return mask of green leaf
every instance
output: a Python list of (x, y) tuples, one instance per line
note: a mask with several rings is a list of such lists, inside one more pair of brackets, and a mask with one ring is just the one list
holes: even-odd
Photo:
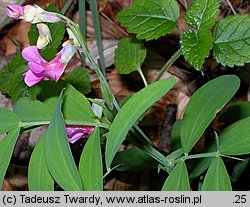
[(226, 128), (221, 132), (219, 136), (220, 140), (220, 152), (223, 154), (232, 155), (249, 154), (250, 152), (250, 136), (249, 129), (250, 121), (250, 117), (248, 117), (237, 122)]
[(246, 158), (246, 159), (243, 160), (245, 161), (238, 161), (234, 166), (233, 172), (232, 175), (232, 177), (233, 175), (232, 180), (235, 182), (239, 181), (238, 180), (247, 169), (250, 159), (250, 158)]
[(210, 165), (204, 180), (202, 187), (202, 191), (230, 191), (232, 190), (230, 180), (227, 171), (223, 162), (221, 158), (219, 157), (214, 157)]
[(44, 152), (47, 166), (52, 176), (59, 185), (65, 190), (71, 191), (82, 190), (81, 180), (71, 152), (68, 140), (66, 133), (65, 126), (61, 109), (61, 99), (62, 93), (59, 98), (51, 121), (44, 138)]
[[(63, 23), (47, 23), (51, 33), (52, 42), (47, 45), (46, 47), (41, 50), (41, 54), (45, 60), (49, 60), (48, 61), (54, 58), (57, 52), (57, 48), (61, 45), (64, 35), (65, 31), (65, 24)], [(35, 24), (33, 24), (28, 34), (29, 38), (30, 45), (36, 45), (38, 36), (39, 36), (38, 30)], [(59, 13), (55, 5), (52, 4), (45, 8), (45, 10), (51, 12), (55, 12)]]
[(217, 62), (221, 63), (222, 65), (226, 65), (232, 67), (235, 65), (237, 66), (241, 66), (245, 64), (250, 62), (250, 31), (249, 27), (250, 23), (250, 18), (246, 15), (236, 15), (232, 16), (229, 16), (223, 19), (216, 27), (214, 33), (214, 54), (216, 58)]
[(127, 37), (126, 37), (119, 41), (118, 47), (115, 52), (115, 65), (121, 74), (128, 74), (132, 72), (140, 69), (143, 62), (145, 60), (147, 51), (143, 43), (135, 38)]
[(94, 126), (96, 118), (94, 113), (89, 102), (85, 96), (79, 92), (73, 87), (70, 85), (68, 85), (64, 93), (65, 97), (63, 105), (63, 111), (64, 117), (67, 123), (70, 124), (75, 124), (80, 125), (78, 124), (87, 125), (91, 125), (88, 123), (93, 123)]
[(138, 0), (133, 2), (133, 4), (129, 6), (120, 12), (117, 16), (118, 21), (122, 22), (122, 25), (128, 28), (128, 32), (136, 33), (138, 39), (144, 39), (149, 40), (156, 39), (163, 35), (169, 33), (177, 26), (178, 20), (179, 11), (177, 3), (175, 0)]
[(15, 103), (14, 107), (14, 111), (20, 118), (23, 123), (30, 123), (36, 125), (40, 124), (38, 123), (48, 122), (51, 120), (52, 116), (52, 114), (46, 105), (39, 101), (30, 99), (31, 98), (25, 97), (20, 99)]
[(181, 39), (181, 46), (182, 52), (186, 60), (195, 67), (196, 70), (200, 70), (203, 63), (204, 63), (205, 59), (205, 58), (209, 56), (209, 51), (211, 50), (212, 46), (212, 37), (211, 33), (207, 30), (203, 30), (198, 32), (197, 33), (191, 30), (188, 30), (182, 34)]
[(219, 13), (219, 5), (218, 0), (196, 0), (191, 4), (186, 13), (185, 18), (187, 24), (197, 30), (203, 29), (208, 30), (214, 25), (218, 17)]
[(190, 191), (190, 186), (189, 181), (188, 174), (185, 162), (184, 161), (180, 161), (174, 168), (170, 175), (168, 177), (163, 185), (162, 190), (163, 191)]
[(174, 151), (180, 148), (181, 148), (181, 124), (182, 120), (176, 120), (173, 125), (171, 133), (172, 149), (172, 151)]
[[(111, 168), (115, 168), (115, 170), (120, 171), (134, 171), (145, 170), (150, 169), (157, 168), (158, 164), (158, 162), (153, 159), (142, 150), (141, 150), (137, 147), (133, 147), (126, 150), (119, 152), (116, 154), (112, 163)], [(133, 160), (130, 159), (133, 158)]]
[(132, 96), (125, 104), (118, 113), (115, 118), (110, 128), (107, 138), (106, 149), (105, 153), (106, 165), (107, 169), (109, 168), (114, 157), (119, 147), (125, 138), (128, 132), (146, 110), (166, 93), (173, 86), (175, 82), (175, 78), (169, 78), (164, 80), (158, 81), (146, 87)]
[(229, 125), (235, 122), (248, 117), (250, 116), (250, 102), (244, 101), (240, 101), (235, 103), (234, 103), (226, 107), (222, 112), (218, 118), (218, 121), (221, 122), (226, 123), (224, 124)]
[(208, 82), (193, 94), (185, 110), (182, 123), (181, 134), (181, 141), (184, 153), (189, 153), (195, 144), (199, 139), (216, 115), (233, 96), (238, 89), (240, 85), (240, 81), (238, 77), (233, 75), (225, 75)]
[(19, 127), (15, 129), (13, 129), (10, 131), (8, 133), (0, 142), (0, 179), (0, 184), (2, 187), (2, 185), (6, 171), (9, 165), (10, 160), (19, 134), (20, 133), (20, 129)]
[(17, 128), (20, 122), (20, 120), (18, 116), (16, 116), (16, 114), (12, 112), (7, 109), (3, 108), (1, 108), (0, 111), (0, 135), (6, 132), (11, 130), (12, 129)]
[(174, 151), (165, 158), (170, 162), (168, 163), (171, 163), (175, 162), (175, 160), (183, 155), (183, 151), (182, 148), (180, 148)]
[[(193, 160), (194, 161), (187, 163), (191, 165), (188, 165), (188, 166), (190, 170), (189, 178), (192, 179), (193, 179), (199, 176), (206, 170), (207, 170), (210, 165), (210, 164), (213, 159), (212, 157), (206, 157), (204, 158)], [(218, 149), (216, 149), (216, 144), (214, 143), (212, 144), (211, 144), (205, 152), (214, 152)]]
[(44, 136), (42, 136), (38, 142), (37, 142), (33, 151), (29, 162), (28, 173), (28, 186), (30, 191), (53, 191), (54, 189), (54, 181), (47, 167), (45, 158), (44, 149)]
[(65, 81), (69, 83), (76, 89), (80, 92), (84, 94), (87, 94), (91, 92), (91, 87), (90, 80), (88, 72), (86, 68), (76, 68), (66, 77)]
[(99, 191), (103, 190), (103, 174), (102, 157), (100, 143), (100, 134), (99, 129), (100, 128), (96, 127), (93, 133), (89, 138), (85, 146), (81, 155), (79, 166), (78, 170), (82, 181), (83, 189), (86, 191)]
[(0, 91), (1, 91), (10, 96), (11, 96), (13, 102), (15, 102), (18, 98), (27, 96), (30, 97), (34, 98), (35, 97), (30, 90), (30, 88), (24, 83), (22, 74), (28, 69), (28, 67), (26, 63), (22, 57), (21, 53), (18, 53), (11, 61), (0, 70)]

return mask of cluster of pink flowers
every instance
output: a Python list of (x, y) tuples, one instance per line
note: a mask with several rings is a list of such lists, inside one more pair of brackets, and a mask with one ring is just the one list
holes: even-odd
[[(56, 23), (62, 21), (56, 14), (52, 12), (48, 12), (36, 5), (31, 5), (21, 6), (16, 4), (12, 4), (7, 6), (7, 15), (11, 18), (15, 20), (19, 20), (21, 19), (31, 23), (36, 24), (39, 32), (39, 35), (36, 46), (28, 46), (22, 50), (22, 55), (24, 59), (28, 62), (29, 70), (23, 74), (24, 78), (24, 82), (30, 87), (34, 85), (43, 80), (53, 80), (56, 82), (60, 79), (68, 63), (73, 56), (76, 52), (79, 45), (76, 39), (71, 30), (67, 27), (67, 31), (70, 39), (62, 44), (62, 50), (58, 52), (53, 60), (49, 61), (44, 60), (40, 54), (38, 49), (44, 48), (51, 40), (51, 35), (50, 31), (48, 27), (45, 23)], [(89, 134), (93, 133), (94, 127), (90, 126), (79, 126), (73, 125), (71, 126), (67, 126), (66, 129), (69, 140), (69, 142), (73, 143)]]

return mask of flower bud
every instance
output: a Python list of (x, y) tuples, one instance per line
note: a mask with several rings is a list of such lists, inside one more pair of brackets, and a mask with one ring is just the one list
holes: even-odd
[(7, 5), (7, 15), (11, 18), (12, 18), (16, 20), (21, 19), (21, 18), (24, 14), (24, 10), (23, 7), (17, 4), (10, 4), (12, 5)]
[(21, 6), (17, 4), (10, 4), (12, 5), (7, 5), (7, 15), (12, 18), (16, 20), (20, 19), (24, 19), (24, 20), (33, 24), (38, 23), (45, 22), (54, 23), (59, 22), (62, 20), (55, 14), (57, 13), (49, 12), (48, 12), (36, 5), (31, 5)]
[(51, 40), (51, 34), (49, 28), (46, 24), (42, 23), (38, 23), (40, 24), (37, 24), (37, 27), (39, 32), (39, 36), (37, 42), (37, 48), (40, 49), (44, 48), (50, 41), (51, 43), (52, 38)]

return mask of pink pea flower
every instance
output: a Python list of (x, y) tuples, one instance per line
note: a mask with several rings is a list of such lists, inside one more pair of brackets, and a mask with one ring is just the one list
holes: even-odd
[(17, 4), (9, 4), (11, 5), (7, 5), (7, 15), (11, 18), (16, 19), (14, 20), (23, 19), (28, 22), (35, 24), (35, 23), (48, 22), (53, 23), (58, 22), (62, 21), (61, 20), (56, 14), (52, 12), (48, 12), (36, 5), (31, 5), (21, 6)]
[(68, 139), (70, 143), (74, 143), (78, 140), (85, 137), (93, 132), (95, 127), (91, 126), (82, 126), (70, 125), (66, 127), (66, 131), (67, 133)]
[(25, 83), (30, 87), (34, 85), (43, 80), (53, 80), (56, 82), (59, 80), (63, 73), (66, 66), (76, 51), (76, 47), (69, 42), (71, 41), (67, 40), (63, 45), (63, 49), (58, 53), (57, 54), (55, 58), (49, 62), (43, 59), (39, 53), (38, 48), (35, 46), (29, 46), (24, 49), (23, 48), (22, 54), (23, 58), (28, 61), (29, 70), (23, 74)]
[(15, 19), (16, 20), (21, 19), (24, 15), (24, 11), (23, 7), (17, 4), (10, 4), (12, 5), (7, 5), (7, 15), (11, 18)]

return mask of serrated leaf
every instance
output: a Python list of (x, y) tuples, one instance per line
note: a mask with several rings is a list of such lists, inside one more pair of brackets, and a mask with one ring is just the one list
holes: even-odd
[(123, 10), (117, 15), (117, 19), (121, 22), (123, 26), (127, 27), (129, 32), (137, 34), (137, 39), (144, 39), (149, 40), (156, 39), (163, 35), (165, 35), (173, 30), (177, 26), (178, 20), (179, 11), (177, 3), (175, 0), (138, 0), (133, 2), (133, 4)]
[(232, 67), (235, 65), (240, 67), (246, 63), (250, 62), (250, 18), (246, 15), (233, 15), (235, 16), (230, 16), (223, 19), (216, 27), (214, 33), (214, 54), (216, 58), (217, 62), (221, 63), (222, 65), (226, 65)]
[(128, 74), (132, 72), (140, 69), (143, 62), (145, 60), (147, 51), (143, 43), (135, 38), (127, 37), (126, 37), (119, 41), (118, 47), (115, 51), (115, 65), (118, 70), (120, 74)]
[(110, 128), (107, 138), (105, 153), (106, 165), (107, 169), (109, 168), (116, 153), (121, 143), (122, 143), (131, 127), (135, 124), (138, 119), (148, 108), (165, 94), (173, 86), (175, 82), (175, 78), (168, 78), (151, 84), (135, 94), (127, 101), (118, 113), (115, 118)]
[(173, 170), (168, 177), (163, 185), (162, 189), (160, 190), (165, 191), (190, 191), (190, 187), (188, 175), (187, 169), (186, 165), (184, 161), (180, 161), (174, 168)]
[(76, 68), (66, 77), (65, 81), (69, 83), (76, 89), (80, 92), (84, 94), (87, 94), (91, 92), (91, 87), (90, 80), (88, 72), (86, 68)]
[(19, 125), (20, 121), (19, 117), (16, 114), (5, 108), (1, 108), (0, 111), (0, 135), (11, 130), (15, 128)]
[(250, 117), (248, 117), (237, 122), (224, 129), (220, 134), (219, 136), (220, 140), (220, 147), (219, 149), (222, 154), (232, 155), (249, 154), (250, 152), (250, 136), (249, 129), (250, 121)]
[(0, 91), (1, 91), (10, 96), (11, 96), (13, 102), (15, 102), (18, 98), (25, 97), (25, 96), (34, 98), (35, 96), (30, 90), (30, 88), (24, 83), (22, 74), (28, 69), (27, 63), (26, 63), (22, 57), (21, 53), (19, 52), (11, 61), (0, 70)]
[(115, 52), (115, 65), (121, 74), (128, 74), (132, 72), (140, 69), (142, 64), (146, 57), (146, 48), (145, 48), (143, 43), (135, 38), (127, 37), (125, 38), (124, 38), (119, 42), (118, 47)]
[(209, 56), (209, 53), (212, 47), (212, 36), (210, 32), (205, 30), (200, 31), (197, 33), (191, 30), (188, 30), (182, 34), (181, 39), (181, 46), (182, 52), (185, 58), (189, 63), (193, 65), (196, 70), (200, 70), (203, 63), (204, 63), (205, 59), (205, 58)]
[(29, 162), (28, 173), (28, 186), (30, 191), (53, 191), (54, 189), (54, 181), (47, 167), (45, 157), (44, 151), (43, 144), (44, 137), (42, 136), (38, 142), (37, 142), (33, 151)]
[(232, 190), (230, 180), (225, 166), (224, 163), (220, 157), (214, 157), (210, 165), (204, 180), (202, 187), (202, 191), (230, 191)]
[(73, 156), (71, 151), (66, 133), (65, 125), (63, 117), (61, 110), (61, 105), (62, 93), (58, 100), (56, 107), (54, 111), (53, 117), (50, 123), (44, 138), (44, 151), (46, 162), (47, 168), (48, 166), (49, 171), (56, 182), (65, 190), (71, 191), (82, 190), (81, 180), (75, 164)]
[(101, 152), (100, 139), (100, 134), (99, 129), (97, 126), (94, 131), (90, 137), (89, 137), (87, 142), (84, 147), (83, 151), (81, 155), (79, 166), (78, 170), (82, 181), (83, 189), (86, 191), (102, 191), (103, 189), (103, 180), (102, 182), (103, 175), (102, 156)]
[(185, 17), (186, 23), (190, 26), (197, 30), (203, 29), (204, 30), (209, 30), (214, 24), (218, 17), (219, 13), (219, 5), (218, 0), (195, 0), (190, 6), (187, 11)]
[(238, 77), (233, 75), (225, 75), (208, 82), (194, 93), (191, 98), (185, 110), (182, 122), (181, 131), (181, 141), (184, 153), (189, 153), (195, 144), (199, 139), (216, 115), (230, 99), (231, 99), (238, 89), (240, 85), (240, 81)]
[(10, 130), (6, 136), (0, 141), (0, 167), (0, 184), (2, 187), (2, 185), (6, 171), (9, 165), (10, 160), (19, 134), (20, 132), (20, 128), (18, 127), (15, 129)]

